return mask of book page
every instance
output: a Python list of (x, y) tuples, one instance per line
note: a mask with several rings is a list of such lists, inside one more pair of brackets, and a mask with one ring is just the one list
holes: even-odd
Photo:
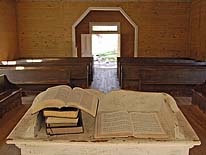
[(66, 85), (57, 85), (59, 86), (55, 86), (47, 88), (46, 92), (47, 91), (49, 91), (54, 89), (55, 90), (60, 89), (58, 88), (62, 89), (66, 89), (71, 91), (72, 89), (70, 86)]
[[(93, 116), (96, 116), (96, 114), (98, 103), (98, 98), (97, 96), (92, 94), (81, 88), (74, 88), (72, 94), (71, 92), (72, 98), (72, 100), (79, 100), (79, 108), (87, 112)], [(70, 102), (71, 100), (69, 99), (68, 101)]]
[[(105, 94), (105, 93), (99, 90), (95, 89), (84, 89), (85, 91), (89, 92), (89, 93), (94, 95), (98, 97), (98, 98), (104, 96)], [(75, 88), (74, 87), (74, 89), (75, 89)]]
[(33, 101), (32, 105), (34, 105), (38, 104), (38, 103), (43, 101), (43, 99), (46, 93), (44, 90), (43, 92), (39, 93), (35, 98)]
[(58, 117), (73, 118), (77, 118), (79, 111), (79, 109), (75, 108), (68, 107), (64, 107), (60, 109), (59, 108), (55, 108), (45, 109), (43, 111), (43, 115), (46, 117), (50, 117), (48, 116), (54, 117)]
[(117, 112), (104, 112), (98, 113), (97, 119), (96, 122), (95, 134), (95, 138), (114, 137), (125, 137), (132, 136), (132, 125), (130, 121), (130, 118), (128, 112), (124, 111), (119, 111)]
[(46, 100), (47, 99), (57, 99), (61, 100), (65, 103), (67, 102), (68, 98), (70, 98), (69, 94), (71, 93), (72, 89), (70, 87), (62, 85), (63, 86), (58, 86), (49, 88), (47, 89), (46, 94), (44, 99)]
[(57, 86), (49, 88), (45, 91), (39, 94), (35, 99), (37, 98), (39, 99), (35, 102), (41, 102), (46, 100), (55, 99), (59, 99), (65, 102), (67, 101), (68, 96), (67, 94), (71, 92), (72, 89), (68, 86), (61, 85), (63, 86)]
[(61, 85), (63, 86), (58, 86), (49, 88), (45, 91), (39, 94), (34, 100), (32, 106), (32, 114), (37, 112), (45, 108), (54, 107), (60, 108), (66, 105), (66, 101), (67, 101), (70, 93), (72, 89), (68, 86)]
[(53, 117), (47, 117), (45, 121), (45, 122), (49, 124), (50, 123), (77, 123), (79, 118), (67, 118)]
[(157, 113), (150, 113), (136, 112), (133, 112), (129, 113), (131, 118), (133, 129), (133, 134), (135, 137), (142, 138), (163, 138), (167, 137), (165, 132), (161, 125), (161, 124), (158, 118)]

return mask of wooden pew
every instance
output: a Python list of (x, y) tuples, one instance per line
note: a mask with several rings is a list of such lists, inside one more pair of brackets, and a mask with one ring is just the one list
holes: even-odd
[(92, 68), (92, 60), (91, 58), (85, 59), (87, 58), (75, 58), (61, 59), (57, 58), (59, 59), (42, 59), (42, 62), (26, 62), (26, 60), (25, 59), (17, 60), (15, 65), (1, 65), (0, 68), (0, 73), (8, 76), (9, 80), (16, 84), (22, 88), (24, 92), (28, 92), (35, 93), (35, 94), (48, 88), (49, 87), (62, 84), (68, 84), (73, 87), (77, 86), (85, 88), (88, 88), (91, 83), (92, 76), (93, 72), (91, 72)]
[[(1, 67), (18, 66), (36, 67), (40, 66), (48, 66), (53, 67), (53, 66), (61, 68), (66, 66), (70, 66), (71, 68), (73, 65), (75, 69), (77, 65), (81, 66), (86, 66), (84, 65), (88, 66), (85, 68), (88, 73), (88, 85), (90, 85), (93, 79), (93, 58), (91, 57), (84, 57), (80, 58), (74, 57), (70, 57), (68, 58), (44, 58), (32, 59), (26, 58), (28, 59), (22, 59), (16, 60), (15, 63), (11, 63), (11, 64), (10, 66), (9, 63), (7, 65), (3, 64), (0, 65)], [(15, 64), (16, 65), (12, 65), (13, 64)]]
[(170, 66), (175, 64), (182, 65), (206, 65), (206, 63), (202, 62), (196, 62), (192, 59), (186, 58), (171, 58), (151, 57), (119, 57), (117, 59), (117, 74), (119, 79), (121, 75), (121, 66), (128, 65), (126, 64), (130, 65), (147, 66), (149, 65), (152, 66), (156, 65), (161, 66), (168, 65)]
[(80, 64), (76, 64), (71, 67), (70, 68), (70, 79), (71, 83), (69, 84), (73, 87), (77, 87), (76, 86), (80, 87), (87, 88), (89, 87), (91, 83), (90, 79), (89, 66), (86, 64), (78, 65)]
[(126, 89), (137, 90), (141, 90), (141, 69), (139, 67), (131, 65), (127, 65), (123, 66), (120, 66), (119, 75), (120, 73), (119, 77), (120, 87)]
[(36, 66), (29, 67), (31, 66), (24, 66), (26, 67), (20, 66), (23, 68), (18, 68), (18, 66), (16, 67), (8, 67), (0, 68), (0, 73), (3, 74), (7, 75), (8, 78), (11, 82), (16, 84), (23, 89), (23, 92), (27, 94), (31, 93), (34, 94), (38, 93), (48, 88), (49, 87), (61, 84), (69, 84), (70, 82), (70, 72), (68, 72), (64, 69), (57, 67), (53, 67), (41, 66), (35, 67)]
[(206, 80), (205, 82), (199, 85), (196, 85), (192, 91), (193, 92), (192, 95), (192, 104), (194, 104), (198, 106), (203, 112), (206, 112)]
[(46, 58), (30, 59), (29, 58), (25, 59), (20, 59), (16, 61), (16, 65), (31, 66), (40, 66), (44, 65), (51, 66), (66, 66), (64, 65), (70, 66), (79, 64), (80, 65), (88, 65), (88, 75), (89, 79), (88, 80), (90, 85), (93, 79), (93, 58), (91, 57), (80, 57), (82, 58), (74, 57), (68, 57), (66, 58)]
[(13, 108), (21, 104), (22, 104), (21, 97), (21, 89), (19, 88), (15, 85), (10, 82), (5, 75), (0, 75), (0, 118), (3, 117), (4, 114)]
[(120, 74), (119, 76), (121, 88), (126, 89), (131, 89), (145, 91), (161, 91), (169, 93), (173, 95), (182, 96), (192, 96), (192, 89), (194, 86), (203, 82), (206, 80), (206, 62), (196, 62), (192, 59), (188, 59), (160, 58), (156, 59), (152, 58), (130, 58), (132, 59), (126, 58), (126, 60), (122, 59), (124, 60), (119, 60), (119, 70)]

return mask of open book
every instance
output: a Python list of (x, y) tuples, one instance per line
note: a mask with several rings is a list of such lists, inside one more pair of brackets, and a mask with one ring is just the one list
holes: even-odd
[(122, 111), (118, 111), (116, 112), (102, 112), (98, 113), (97, 117), (95, 134), (95, 138), (117, 137), (125, 137), (132, 136), (140, 138), (167, 138), (167, 135), (164, 130), (159, 121), (158, 117), (156, 113), (152, 113), (132, 112)]
[(90, 114), (94, 117), (96, 116), (96, 114), (98, 103), (98, 97), (81, 88), (79, 88), (77, 87), (72, 89), (71, 87), (64, 85), (59, 85), (61, 86), (57, 86), (49, 88), (45, 91), (39, 94), (34, 100), (32, 106), (32, 114), (33, 114), (47, 108), (54, 108), (71, 107), (78, 108)]
[(110, 92), (99, 98), (100, 102), (97, 114), (95, 126), (95, 138), (120, 137), (126, 137), (131, 136), (139, 138), (144, 138), (167, 139), (184, 139), (183, 132), (180, 126), (176, 116), (180, 111), (177, 106), (174, 99), (170, 95), (163, 93), (141, 92), (132, 91), (124, 90), (119, 90)]

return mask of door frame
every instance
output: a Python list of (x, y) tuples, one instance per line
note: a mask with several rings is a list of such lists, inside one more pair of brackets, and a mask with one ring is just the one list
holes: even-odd
[(137, 57), (138, 55), (138, 27), (134, 22), (126, 13), (121, 7), (89, 7), (77, 20), (72, 26), (72, 55), (73, 57), (77, 57), (76, 40), (76, 36), (75, 29), (78, 24), (85, 18), (90, 11), (119, 11), (128, 21), (134, 28), (135, 32), (134, 41), (134, 57)]

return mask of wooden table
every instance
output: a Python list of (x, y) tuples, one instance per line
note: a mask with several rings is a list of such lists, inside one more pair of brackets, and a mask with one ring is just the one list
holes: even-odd
[(189, 149), (195, 145), (199, 145), (200, 143), (199, 139), (180, 111), (177, 116), (180, 126), (181, 130), (184, 134), (184, 138), (178, 139), (173, 138), (166, 140), (156, 138), (154, 139), (143, 139), (131, 137), (125, 138), (116, 138), (94, 139), (94, 129), (95, 119), (84, 112), (83, 115), (84, 133), (80, 134), (76, 134), (53, 136), (47, 136), (43, 127), (39, 132), (37, 137), (34, 136), (34, 124), (36, 124), (36, 119), (37, 115), (31, 115), (31, 108), (27, 112), (8, 137), (6, 142), (9, 144), (14, 144), (21, 149), (21, 154), (24, 155), (98, 155), (138, 155), (189, 155)]

